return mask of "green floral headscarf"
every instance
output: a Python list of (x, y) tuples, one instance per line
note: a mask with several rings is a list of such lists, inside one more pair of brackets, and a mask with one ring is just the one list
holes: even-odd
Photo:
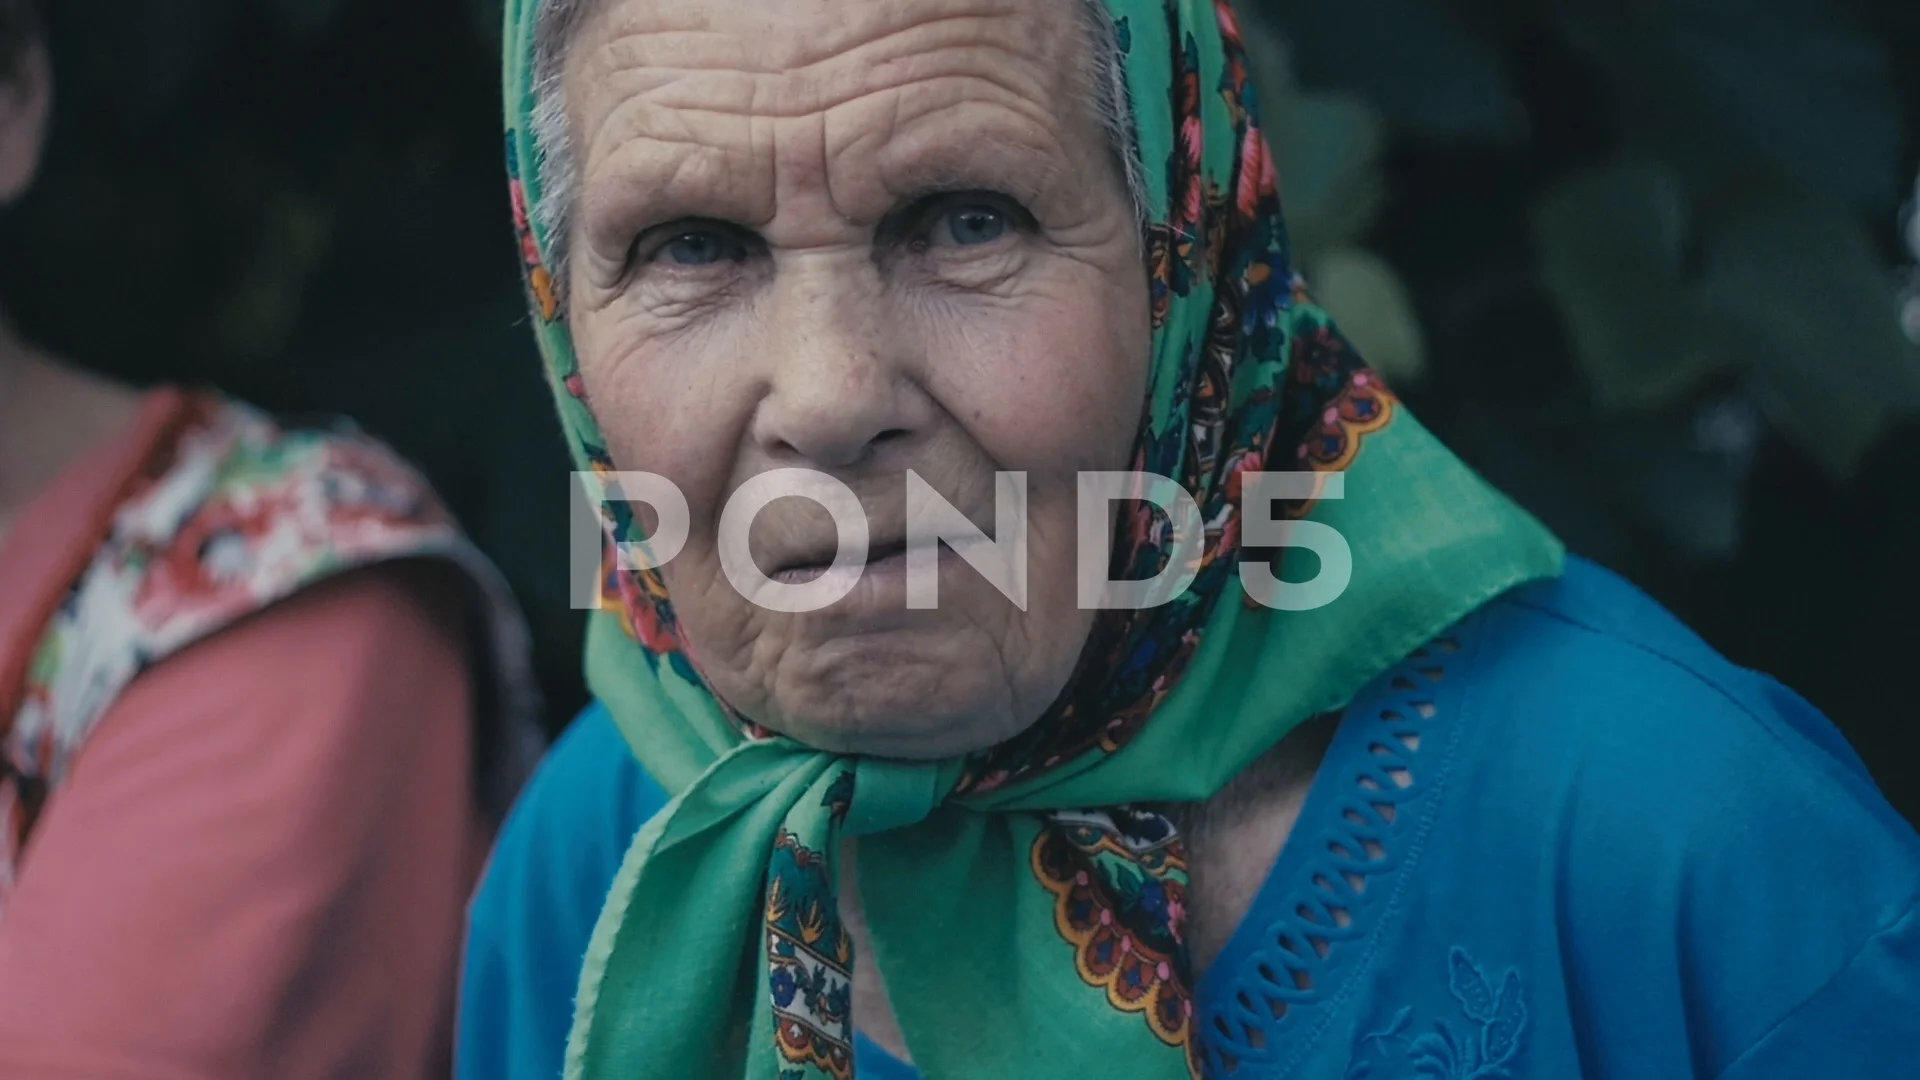
[[(1148, 187), (1153, 356), (1135, 468), (1176, 479), (1200, 505), (1206, 530), (1198, 577), (1177, 601), (1142, 612), (1103, 612), (1068, 690), (1027, 734), (968, 760), (910, 763), (825, 753), (761, 729), (717, 700), (694, 669), (660, 576), (604, 565), (603, 602), (589, 629), (588, 678), (645, 769), (675, 797), (634, 839), (604, 907), (583, 968), (565, 1074), (572, 1080), (648, 1076), (844, 1080), (852, 1074), (851, 947), (834, 888), (841, 838), (860, 836), (859, 883), (880, 969), (915, 1063), (931, 1078), (1077, 1075), (1198, 1075), (1209, 1055), (1194, 1010), (1183, 938), (1187, 876), (1181, 838), (1151, 804), (1203, 801), (1305, 719), (1340, 708), (1372, 678), (1503, 590), (1560, 571), (1559, 543), (1439, 446), (1349, 349), (1291, 272), (1277, 193), (1233, 16), (1223, 0), (1111, 0)], [(1283, 504), (1287, 516), (1338, 529), (1355, 552), (1351, 586), (1333, 605), (1305, 613), (1254, 606), (1241, 591), (1240, 477), (1249, 471), (1345, 471), (1346, 498)], [(552, 240), (541, 232), (539, 169), (532, 135), (535, 0), (508, 0), (505, 69), (509, 167), (536, 327), (568, 436), (582, 469), (611, 470), (545, 264)], [(1115, 577), (1150, 577), (1170, 556), (1166, 520), (1142, 511), (1123, 518), (1114, 553)], [(608, 539), (639, 539), (631, 514), (614, 513)]]

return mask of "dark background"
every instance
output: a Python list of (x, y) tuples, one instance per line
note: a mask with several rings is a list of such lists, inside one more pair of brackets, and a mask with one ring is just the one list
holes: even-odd
[[(1920, 820), (1920, 628), (1920, 283), (1903, 230), (1920, 160), (1920, 4), (1912, 0), (1241, 0), (1302, 264), (1324, 299), (1431, 428), (1583, 552), (1645, 586), (1736, 661), (1773, 672), (1836, 718), (1907, 816)], [(133, 382), (212, 383), (275, 411), (350, 415), (423, 465), (530, 609), (555, 729), (581, 704), (579, 621), (565, 601), (566, 459), (524, 318), (502, 176), (497, 3), (488, 0), (84, 0), (54, 11), (57, 121), (39, 187), (0, 219), (0, 297), (29, 337), (76, 361)]]

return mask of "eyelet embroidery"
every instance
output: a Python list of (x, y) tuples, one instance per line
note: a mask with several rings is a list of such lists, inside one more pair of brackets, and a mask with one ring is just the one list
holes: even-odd
[(1277, 1064), (1285, 1046), (1297, 1053), (1304, 1043), (1280, 1037), (1289, 1011), (1320, 1002), (1331, 986), (1335, 954), (1365, 932), (1360, 915), (1400, 864), (1399, 837), (1413, 819), (1404, 809), (1422, 794), (1423, 731), (1436, 714), (1435, 692), (1446, 676), (1446, 664), (1462, 647), (1453, 638), (1440, 638), (1411, 654), (1377, 683), (1389, 692), (1371, 719), (1349, 716), (1343, 723), (1368, 723), (1365, 761), (1346, 767), (1332, 826), (1313, 837), (1296, 837), (1310, 854), (1302, 871), (1303, 878), (1286, 902), (1291, 905), (1261, 935), (1262, 946), (1239, 959), (1237, 971), (1202, 1003), (1204, 1021), (1198, 1028), (1197, 1048), (1207, 1076), (1233, 1077), (1252, 1064)]

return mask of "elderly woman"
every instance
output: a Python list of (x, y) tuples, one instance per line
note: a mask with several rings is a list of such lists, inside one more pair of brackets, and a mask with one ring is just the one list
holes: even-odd
[[(609, 556), (586, 663), (599, 701), (554, 752), (508, 825), (472, 911), (458, 1071), (465, 1077), (898, 1077), (1713, 1078), (1911, 1076), (1920, 985), (1920, 845), (1826, 721), (1780, 685), (1730, 665), (1627, 584), (1577, 559), (1440, 447), (1352, 354), (1295, 280), (1234, 19), (1223, 0), (518, 0), (507, 4), (509, 159), (539, 337), (582, 469), (656, 473), (685, 495), (686, 544), (657, 570)], [(1184, 565), (1192, 584), (1155, 607), (1081, 605), (1076, 487), (1081, 474), (1130, 469), (1173, 478), (1196, 502), (1201, 538), (1189, 558), (1165, 519), (1120, 500), (1109, 573), (1126, 582)], [(960, 557), (937, 562), (938, 606), (908, 605), (909, 470), (983, 531), (995, 527), (998, 473), (1026, 474), (1029, 594), (1017, 605)], [(865, 574), (826, 608), (777, 612), (768, 588), (830, 577), (835, 525), (807, 501), (774, 500), (747, 534), (756, 575), (729, 563), (722, 515), (735, 493), (780, 468), (822, 472), (853, 491), (871, 527)], [(1350, 581), (1329, 604), (1266, 586), (1342, 574), (1334, 531), (1351, 551)], [(612, 540), (653, 539), (667, 513), (610, 513)], [(1255, 479), (1273, 472), (1342, 474), (1315, 493)]]
[[(32, 347), (0, 321), (0, 1077), (23, 1080), (325, 1080), (446, 1076), (460, 949), (460, 915), (509, 792), (481, 784), (509, 778), (504, 747), (525, 642), (496, 580), (412, 470), (374, 442), (348, 432), (294, 431), (219, 395), (164, 387), (143, 393), (89, 376)], [(0, 0), (0, 203), (11, 202), (32, 180), (52, 97), (50, 67), (33, 0)], [(501, 661), (500, 681), (479, 662), (489, 654)]]

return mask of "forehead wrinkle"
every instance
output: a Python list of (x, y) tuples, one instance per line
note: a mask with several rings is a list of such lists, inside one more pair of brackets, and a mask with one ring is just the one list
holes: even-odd
[[(657, 4), (628, 4), (603, 43), (590, 48), (573, 74), (597, 84), (599, 102), (612, 100), (584, 146), (582, 203), (617, 203), (636, 188), (658, 190), (657, 204), (674, 201), (689, 173), (701, 199), (733, 210), (726, 217), (751, 225), (771, 218), (782, 171), (820, 167), (872, 140), (879, 156), (898, 162), (885, 176), (850, 180), (902, 195), (905, 189), (979, 183), (980, 169), (935, 152), (919, 164), (910, 149), (889, 153), (891, 144), (923, 142), (926, 118), (976, 106), (1003, 109), (1011, 119), (983, 124), (997, 153), (1018, 160), (1028, 189), (1053, 180), (1076, 139), (1061, 105), (1075, 101), (1078, 66), (1057, 61), (1082, 36), (1069, 8), (1050, 23), (1021, 5), (985, 5), (1004, 17), (989, 20), (969, 10), (910, 22), (895, 3), (868, 7), (879, 16), (832, 27), (830, 33), (765, 34), (800, 64), (780, 69), (763, 43), (733, 30), (715, 30), (712, 12), (656, 12)], [(655, 164), (663, 144), (685, 148), (666, 169)], [(692, 28), (662, 25), (676, 13), (701, 20)], [(861, 106), (886, 94), (879, 122)], [(873, 38), (873, 22), (899, 22)], [(810, 151), (821, 166), (788, 157)], [(852, 199), (828, 192), (836, 210)], [(910, 49), (897, 47), (903, 36), (917, 32)], [(790, 121), (816, 119), (803, 134)], [(792, 136), (804, 136), (790, 151), (779, 144)], [(982, 59), (988, 49), (1013, 62)], [(640, 215), (630, 204), (620, 209), (624, 218)], [(1007, 191), (1017, 198), (1032, 198), (1035, 191)], [(957, 80), (970, 84), (957, 93), (949, 87)]]
[[(776, 5), (760, 0), (736, 0), (735, 4), (699, 2), (675, 4), (658, 0), (605, 5), (597, 18), (608, 30), (598, 50), (612, 53), (615, 66), (646, 66), (660, 59), (693, 66), (719, 65), (756, 73), (805, 72), (840, 58), (869, 63), (866, 52), (886, 52), (901, 36), (931, 31), (942, 45), (958, 26), (962, 37), (985, 41), (990, 35), (964, 33), (967, 29), (1006, 28), (1005, 39), (1016, 42), (1059, 37), (1034, 33), (1033, 21), (1050, 15), (1057, 0), (1043, 0), (1040, 13), (1021, 0), (973, 1), (954, 11), (957, 0), (847, 0), (809, 4), (788, 0)], [(712, 42), (711, 55), (699, 57), (701, 41)], [(656, 57), (656, 42), (666, 46), (666, 57)]]
[[(717, 65), (665, 67), (656, 66), (619, 68), (593, 73), (623, 102), (694, 114), (752, 114), (769, 119), (795, 119), (832, 111), (882, 93), (952, 79), (966, 79), (992, 87), (1042, 116), (1049, 112), (1045, 105), (1068, 97), (1065, 76), (1042, 55), (1002, 47), (1001, 43), (970, 41), (923, 50), (912, 55), (862, 65), (850, 57), (834, 57), (808, 69), (765, 71)], [(983, 48), (1005, 53), (1021, 61), (1013, 64), (982, 63), (978, 52)], [(1030, 71), (1057, 77), (1028, 80), (1018, 77)]]
[[(1076, 65), (1062, 62), (1083, 42), (1076, 19), (1055, 0), (1047, 0), (1039, 12), (1024, 3), (991, 3), (929, 16), (913, 12), (928, 5), (882, 0), (855, 6), (874, 14), (831, 21), (817, 17), (770, 18), (752, 34), (739, 28), (717, 29), (714, 11), (662, 12), (658, 3), (631, 3), (610, 7), (603, 16), (613, 21), (603, 41), (577, 52), (567, 67), (619, 95), (659, 94), (659, 103), (677, 108), (706, 108), (718, 82), (766, 78), (780, 81), (775, 93), (755, 96), (771, 105), (766, 115), (788, 117), (824, 111), (870, 92), (951, 73), (1000, 79), (1004, 73), (1041, 73), (1040, 85), (1024, 85), (1009, 77), (1007, 89), (1024, 97), (1044, 99)], [(700, 19), (698, 28), (679, 28), (662, 22), (677, 13)], [(981, 49), (1003, 53), (1017, 63), (982, 62)]]

